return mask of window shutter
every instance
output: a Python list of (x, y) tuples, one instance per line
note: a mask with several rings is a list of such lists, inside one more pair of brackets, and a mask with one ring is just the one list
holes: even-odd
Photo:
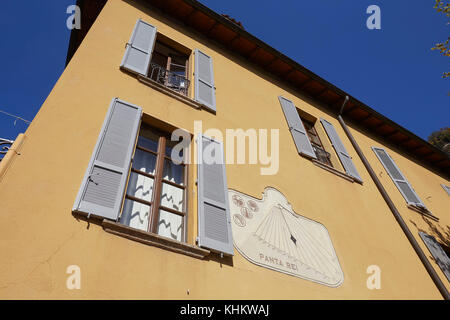
[(378, 158), (401, 193), (407, 202), (408, 204), (425, 208), (425, 206), (420, 199), (407, 180), (401, 172), (392, 158), (388, 154), (384, 149), (380, 148), (372, 147), (373, 150)]
[(139, 127), (141, 115), (141, 108), (117, 99), (113, 99), (99, 136), (73, 208), (73, 211), (84, 213), (106, 218), (116, 220), (120, 211), (132, 155), (135, 146), (135, 142)]
[[(228, 189), (227, 187), (223, 143), (199, 134), (197, 141), (198, 153), (198, 231), (199, 236), (198, 241), (199, 246), (229, 255), (234, 255), (230, 215), (228, 199)], [(210, 159), (212, 154), (215, 159)]]
[(450, 259), (442, 248), (440, 244), (436, 241), (434, 237), (420, 231), (419, 234), (425, 244), (432, 255), (435, 261), (438, 265), (449, 281), (450, 281)]
[(213, 69), (212, 58), (204, 53), (197, 49), (195, 51), (195, 100), (199, 102), (205, 106), (212, 111), (216, 112), (215, 90)]
[(288, 126), (293, 138), (299, 154), (301, 154), (311, 158), (317, 158), (307, 135), (306, 131), (302, 122), (295, 106), (292, 101), (279, 95), (279, 100), (286, 119), (287, 120)]
[(129, 42), (126, 46), (126, 51), (120, 66), (134, 73), (137, 73), (145, 76), (147, 73), (156, 37), (157, 28), (139, 19), (136, 24)]
[(450, 187), (443, 184), (441, 184), (441, 185), (445, 191), (446, 191), (449, 196), (450, 196)]
[(329, 122), (322, 118), (320, 120), (339, 158), (347, 174), (351, 176), (360, 182), (362, 182), (362, 179), (359, 174), (353, 162), (351, 157), (346, 150), (342, 142), (333, 125)]

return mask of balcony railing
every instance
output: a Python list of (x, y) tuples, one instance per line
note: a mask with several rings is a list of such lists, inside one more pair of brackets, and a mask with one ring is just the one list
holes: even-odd
[(315, 146), (313, 146), (313, 148), (317, 157), (317, 161), (318, 160), (321, 162), (331, 166), (330, 153), (322, 149)]
[(6, 154), (13, 143), (14, 141), (4, 139), (0, 138), (0, 161), (2, 160), (5, 154)]
[(149, 77), (153, 80), (177, 92), (187, 96), (190, 83), (190, 81), (183, 76), (167, 69), (152, 62), (150, 65)]

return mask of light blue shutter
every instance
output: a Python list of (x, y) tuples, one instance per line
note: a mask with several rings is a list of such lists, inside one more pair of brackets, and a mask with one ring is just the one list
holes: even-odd
[(434, 237), (420, 231), (419, 234), (425, 244), (432, 255), (435, 261), (438, 265), (449, 281), (450, 281), (450, 259), (442, 248), (440, 244), (436, 241)]
[(371, 147), (380, 161), (383, 165), (389, 175), (407, 202), (408, 204), (425, 208), (425, 206), (416, 193), (408, 181), (402, 173), (394, 161), (384, 149), (375, 147)]
[(286, 98), (279, 96), (279, 100), (291, 133), (295, 144), (299, 154), (301, 154), (311, 158), (317, 158), (310, 142), (307, 134), (303, 124), (301, 120), (297, 110), (293, 102)]
[(322, 118), (320, 120), (339, 158), (346, 173), (354, 178), (360, 182), (362, 182), (362, 179), (359, 174), (353, 162), (351, 157), (346, 150), (342, 142), (333, 125), (329, 122)]
[(197, 141), (198, 153), (198, 230), (198, 245), (227, 255), (234, 255), (230, 214), (228, 199), (228, 192), (225, 167), (223, 143), (199, 134)]
[(157, 28), (139, 19), (136, 24), (129, 42), (126, 46), (126, 51), (121, 64), (121, 67), (135, 73), (143, 75), (147, 75), (153, 49), (156, 37)]
[(125, 190), (125, 186), (137, 135), (142, 111), (140, 107), (125, 102), (118, 99), (113, 99), (102, 128), (74, 205), (73, 211), (106, 218), (114, 220), (118, 218), (120, 208)]
[(202, 104), (209, 109), (216, 112), (215, 88), (214, 83), (214, 78), (212, 58), (204, 53), (197, 49), (195, 51), (195, 100)]

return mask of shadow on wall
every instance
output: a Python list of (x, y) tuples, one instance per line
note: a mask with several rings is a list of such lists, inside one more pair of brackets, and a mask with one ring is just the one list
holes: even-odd
[(449, 226), (444, 227), (446, 228), (439, 226), (441, 225), (436, 225), (428, 219), (422, 216), (422, 218), (429, 228), (426, 230), (419, 228), (415, 222), (411, 220), (410, 221), (416, 228), (418, 232), (422, 232), (426, 233), (435, 237), (438, 242), (442, 245), (442, 244), (447, 248), (443, 248), (449, 255), (450, 253), (448, 252), (450, 249), (450, 230)]

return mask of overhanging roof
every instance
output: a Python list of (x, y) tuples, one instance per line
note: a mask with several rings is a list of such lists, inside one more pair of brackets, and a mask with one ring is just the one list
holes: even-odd
[[(450, 156), (371, 108), (365, 104), (307, 69), (238, 26), (234, 23), (195, 0), (135, 0), (152, 6), (171, 16), (215, 41), (286, 82), (297, 89), (319, 101), (335, 113), (339, 112), (346, 95), (351, 98), (343, 111), (344, 118), (369, 131), (377, 137), (393, 145), (406, 154), (410, 155), (424, 164), (450, 177)], [(71, 37), (67, 59), (67, 63), (76, 50), (103, 7), (107, 0), (78, 0), (77, 4), (82, 8), (82, 21), (83, 31), (73, 29)]]

